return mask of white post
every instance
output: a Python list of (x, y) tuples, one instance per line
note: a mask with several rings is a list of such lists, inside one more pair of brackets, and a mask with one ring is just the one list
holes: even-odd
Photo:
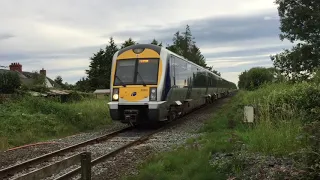
[(254, 121), (254, 107), (252, 106), (244, 106), (244, 122), (253, 123)]

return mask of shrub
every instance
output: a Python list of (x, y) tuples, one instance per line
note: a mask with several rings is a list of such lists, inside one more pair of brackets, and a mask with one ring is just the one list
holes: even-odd
[(267, 68), (259, 67), (253, 67), (255, 68), (251, 68), (249, 71), (245, 71), (240, 74), (239, 77), (238, 87), (241, 89), (252, 90), (258, 89), (263, 84), (272, 82), (274, 78), (272, 70)]
[(16, 72), (12, 72), (8, 71), (10, 72), (0, 73), (0, 93), (12, 93), (17, 89), (19, 88), (21, 84), (20, 79), (17, 73)]

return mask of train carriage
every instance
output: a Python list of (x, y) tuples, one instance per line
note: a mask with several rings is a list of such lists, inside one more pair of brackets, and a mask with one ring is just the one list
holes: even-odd
[(207, 103), (210, 103), (217, 99), (227, 95), (231, 90), (236, 88), (235, 84), (226, 80), (206, 69), (172, 52), (165, 48), (150, 44), (139, 44), (124, 48), (115, 53), (113, 57), (110, 84), (111, 93), (109, 105), (111, 119), (134, 125), (142, 123), (156, 123), (156, 122), (172, 120), (181, 115), (186, 113)]

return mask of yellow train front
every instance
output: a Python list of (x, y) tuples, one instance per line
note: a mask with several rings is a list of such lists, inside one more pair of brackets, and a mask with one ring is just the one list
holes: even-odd
[(160, 56), (161, 47), (150, 45), (134, 45), (120, 50), (114, 55), (113, 59), (110, 85), (111, 93), (111, 102), (109, 102), (110, 115), (113, 120), (118, 120), (124, 123), (136, 124), (146, 122), (155, 122), (159, 121), (160, 115), (159, 105), (162, 105), (159, 101), (160, 88), (158, 87), (163, 77), (162, 71), (164, 65)]

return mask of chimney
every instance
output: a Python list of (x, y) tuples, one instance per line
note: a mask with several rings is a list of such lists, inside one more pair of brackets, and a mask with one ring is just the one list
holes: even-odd
[(46, 76), (46, 69), (45, 71), (43, 67), (41, 71), (40, 69), (40, 74)]
[(11, 71), (17, 71), (21, 73), (22, 73), (22, 65), (19, 63), (11, 63), (11, 65), (9, 67)]

